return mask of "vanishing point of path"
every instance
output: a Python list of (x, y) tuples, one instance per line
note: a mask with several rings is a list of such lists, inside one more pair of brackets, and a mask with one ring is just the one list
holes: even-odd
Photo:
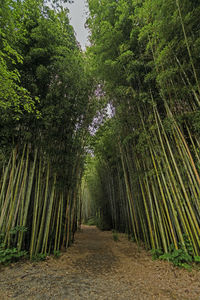
[(200, 299), (200, 272), (194, 271), (190, 272), (176, 268), (166, 262), (158, 261), (152, 261), (150, 254), (141, 248), (138, 249), (137, 245), (128, 241), (126, 237), (120, 234), (118, 242), (113, 241), (112, 232), (102, 232), (94, 227), (82, 226), (82, 230), (76, 234), (76, 239), (74, 244), (63, 253), (59, 259), (54, 259), (50, 256), (45, 262), (20, 262), (0, 269), (0, 299), (5, 300), (9, 299), (24, 300), (79, 300), (77, 299), (98, 300), (103, 299), (107, 300), (124, 299), (128, 300), (135, 299), (148, 300), (157, 299), (186, 299), (190, 300), (195, 299)]

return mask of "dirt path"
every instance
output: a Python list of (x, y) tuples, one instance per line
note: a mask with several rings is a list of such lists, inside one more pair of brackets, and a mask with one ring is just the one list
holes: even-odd
[(28, 262), (21, 262), (2, 269), (0, 272), (0, 299), (4, 300), (8, 299), (27, 300), (76, 300), (80, 299), (95, 300), (139, 299), (143, 300), (162, 299), (186, 299), (190, 300), (195, 299), (200, 299), (200, 272), (195, 271), (189, 272), (185, 270), (175, 268), (166, 262), (156, 261), (152, 261), (151, 256), (144, 250), (139, 248), (133, 243), (128, 241), (124, 235), (119, 235), (119, 241), (114, 243), (111, 232), (101, 232), (94, 227), (83, 226), (81, 232), (76, 233), (76, 242), (58, 259), (50, 258), (43, 262), (34, 263)]

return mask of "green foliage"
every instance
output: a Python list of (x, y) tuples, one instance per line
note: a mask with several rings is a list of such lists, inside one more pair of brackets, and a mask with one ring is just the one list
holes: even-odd
[[(186, 234), (183, 234), (184, 244), (184, 246), (189, 256), (190, 255), (192, 258), (194, 255), (194, 250), (191, 242)], [(182, 248), (184, 247), (182, 246), (180, 242), (181, 249)]]
[(18, 249), (14, 248), (5, 248), (5, 246), (4, 244), (0, 244), (0, 264), (8, 264), (12, 262), (15, 262), (22, 258), (26, 258), (28, 253), (26, 252), (28, 251), (19, 251)]
[(132, 234), (128, 234), (128, 240), (134, 243), (136, 242), (135, 236)]
[(112, 226), (110, 223), (110, 220), (107, 219), (106, 216), (100, 216), (102, 217), (98, 217), (97, 220), (96, 225), (100, 230), (105, 231), (111, 230), (112, 229), (111, 225)]
[(200, 263), (200, 256), (194, 256), (194, 262), (196, 263)]
[(2, 244), (5, 236), (5, 234), (0, 232), (0, 244)]
[(38, 262), (38, 261), (42, 261), (46, 260), (47, 254), (42, 253), (38, 253), (32, 256), (32, 260)]
[(55, 258), (59, 258), (61, 254), (59, 250), (54, 250), (54, 252), (53, 253)]
[[(8, 237), (9, 243), (9, 249), (12, 245), (13, 247), (16, 246), (16, 242), (19, 235), (20, 234), (24, 234), (28, 233), (28, 228), (24, 226), (16, 226), (12, 228), (9, 232), (9, 239)], [(5, 235), (4, 233), (4, 237), (5, 239)], [(18, 244), (17, 245), (18, 247)]]
[(162, 249), (152, 249), (151, 251), (152, 259), (154, 260), (158, 259), (162, 254), (163, 256), (163, 252)]
[(83, 224), (90, 226), (95, 226), (96, 224), (96, 217), (91, 217)]
[(167, 253), (163, 253), (163, 249), (153, 249), (151, 250), (152, 258), (154, 261), (156, 259), (165, 260), (169, 262), (173, 263), (174, 266), (182, 267), (187, 269), (190, 270), (192, 262), (196, 262), (196, 263), (200, 262), (200, 257), (198, 256), (194, 256), (193, 253), (193, 249), (192, 245), (187, 236), (188, 235), (184, 235), (184, 243), (186, 244), (182, 245), (183, 244), (179, 243), (179, 249), (175, 248), (174, 244), (171, 244)]
[[(28, 254), (28, 252), (23, 250), (20, 250), (14, 247), (11, 247), (7, 248), (7, 247), (3, 242), (5, 238), (5, 234), (1, 232), (0, 237), (0, 263), (4, 264), (8, 264), (12, 262), (15, 262), (22, 258), (27, 258)], [(27, 232), (28, 230), (28, 228), (24, 226), (17, 226), (13, 228), (9, 232), (11, 236), (10, 239), (10, 243), (11, 245), (14, 244), (15, 237), (17, 233), (22, 232)]]
[(28, 230), (28, 228), (24, 226), (17, 226), (15, 227), (10, 230), (10, 234), (13, 235), (14, 235), (19, 232), (27, 232)]
[(166, 260), (173, 263), (176, 266), (187, 268), (190, 268), (190, 265), (188, 264), (192, 263), (193, 259), (191, 255), (190, 255), (185, 251), (183, 247), (179, 248), (181, 249), (176, 249), (175, 250), (174, 245), (171, 245), (169, 252), (170, 253), (165, 253), (159, 256), (159, 259), (164, 260)]
[(33, 113), (38, 116), (37, 112), (35, 109), (36, 98), (32, 97), (28, 91), (21, 84), (21, 76), (17, 66), (23, 63), (23, 58), (16, 47), (16, 41), (24, 38), (21, 31), (15, 29), (20, 26), (17, 22), (17, 14), (13, 13), (13, 7), (15, 6), (15, 2), (11, 0), (7, 0), (2, 2), (2, 6), (0, 10), (0, 41), (1, 39), (0, 53), (0, 111), (4, 120), (4, 121), (10, 119), (19, 120), (22, 116), (24, 112)]
[(112, 233), (113, 239), (115, 242), (119, 241), (119, 236), (117, 231), (113, 230)]

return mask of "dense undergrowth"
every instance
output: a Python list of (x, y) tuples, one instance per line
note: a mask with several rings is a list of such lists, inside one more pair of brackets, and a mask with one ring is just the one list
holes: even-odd
[(154, 260), (158, 259), (167, 261), (173, 263), (174, 266), (182, 267), (186, 269), (191, 270), (193, 264), (196, 263), (200, 263), (200, 256), (195, 256), (193, 252), (193, 248), (191, 243), (187, 237), (188, 236), (184, 236), (184, 244), (179, 243), (178, 248), (177, 250), (174, 245), (175, 244), (171, 244), (169, 247), (169, 251), (168, 253), (164, 253), (162, 249), (152, 249), (151, 252), (153, 261)]

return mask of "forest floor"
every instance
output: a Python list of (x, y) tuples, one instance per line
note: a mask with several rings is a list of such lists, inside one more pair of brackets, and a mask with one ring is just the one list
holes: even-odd
[(113, 239), (112, 232), (107, 231), (103, 232), (99, 231), (96, 227), (82, 226), (81, 231), (76, 233), (75, 242), (67, 251), (62, 253), (59, 259), (50, 257), (46, 260), (41, 262), (19, 262), (0, 269), (0, 299), (5, 300), (9, 299), (26, 300), (79, 300), (77, 299), (98, 300), (102, 299), (111, 300), (124, 299), (128, 300), (135, 299), (148, 300), (169, 299), (200, 299), (200, 272), (196, 270), (188, 271), (184, 269), (177, 268), (166, 262), (162, 261), (152, 261), (151, 255), (141, 247), (139, 249), (136, 244), (129, 241), (125, 235), (119, 233), (119, 239), (116, 243)]

